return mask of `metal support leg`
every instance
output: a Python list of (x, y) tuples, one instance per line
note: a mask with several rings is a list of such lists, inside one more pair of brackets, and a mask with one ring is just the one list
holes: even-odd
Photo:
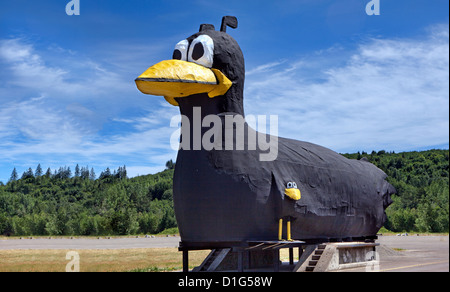
[(273, 264), (274, 272), (279, 272), (279, 266), (280, 262), (279, 249), (274, 249), (273, 252), (273, 256), (274, 260)]
[(244, 271), (243, 264), (243, 255), (244, 253), (242, 249), (239, 249), (238, 252), (238, 272), (242, 272)]
[(183, 272), (189, 272), (189, 265), (188, 250), (183, 250), (183, 260), (182, 258), (183, 264)]
[(293, 253), (293, 248), (289, 248), (289, 264), (292, 265), (294, 264)]

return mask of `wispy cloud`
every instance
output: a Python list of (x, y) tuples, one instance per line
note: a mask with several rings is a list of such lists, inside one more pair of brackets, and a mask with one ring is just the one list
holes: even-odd
[(268, 72), (274, 70), (274, 68), (286, 62), (286, 60), (280, 60), (282, 61), (272, 62), (270, 63), (257, 66), (257, 67), (247, 71), (246, 74), (246, 76)]
[[(128, 47), (119, 46), (105, 55), (105, 59), (94, 61), (90, 58), (53, 44), (45, 50), (39, 49), (30, 42), (22, 39), (0, 40), (0, 62), (2, 69), (0, 87), (0, 161), (15, 165), (38, 163), (46, 161), (56, 167), (66, 163), (88, 164), (99, 167), (112, 167), (125, 164), (129, 167), (129, 174), (144, 174), (142, 170), (160, 168), (169, 159), (173, 159), (175, 154), (170, 147), (170, 135), (175, 129), (169, 128), (171, 115), (178, 115), (178, 110), (157, 98), (142, 96), (135, 87), (133, 80), (139, 73), (126, 68), (133, 67), (142, 56), (142, 49), (130, 58)], [(121, 55), (129, 56), (120, 60), (115, 57)], [(112, 57), (116, 62), (107, 62)]]
[[(126, 164), (130, 176), (160, 170), (166, 161), (175, 158), (176, 152), (170, 148), (170, 138), (175, 129), (170, 127), (170, 117), (179, 114), (178, 109), (169, 105), (161, 98), (141, 95), (135, 88), (133, 80), (140, 72), (134, 72), (164, 58), (159, 47), (146, 47), (118, 45), (100, 58), (85, 56), (54, 44), (43, 49), (26, 40), (17, 38), (0, 40), (0, 105), (0, 166), (10, 172), (13, 165), (25, 168), (44, 162), (52, 168), (68, 164), (90, 165), (98, 169)], [(317, 143), (340, 152), (387, 150), (403, 151), (438, 145), (448, 145), (449, 137), (449, 37), (448, 26), (434, 26), (423, 39), (389, 39), (377, 38), (366, 40), (351, 52), (338, 45), (295, 59), (283, 59), (255, 66), (247, 71), (245, 94), (245, 109), (247, 114), (279, 115), (279, 132), (281, 136)], [(0, 180), (7, 181), (4, 173)]]
[[(273, 63), (261, 66), (249, 71), (263, 74), (250, 74), (246, 81), (245, 101), (247, 114), (278, 114), (281, 136), (317, 143), (331, 148), (336, 151), (349, 152), (361, 150), (368, 151), (379, 149), (402, 151), (411, 150), (434, 145), (448, 145), (449, 137), (449, 38), (448, 25), (432, 27), (426, 38), (420, 39), (371, 39), (364, 42), (350, 56), (347, 51), (339, 61), (339, 49), (304, 58), (300, 60), (291, 60), (282, 66), (273, 67)], [(267, 74), (257, 68), (272, 68)]]
[[(68, 100), (73, 99), (82, 100), (86, 98), (91, 98), (94, 94), (97, 96), (104, 96), (106, 92), (121, 91), (125, 90), (129, 85), (118, 73), (105, 67), (109, 64), (96, 62), (85, 56), (80, 56), (74, 53), (67, 53), (68, 51), (53, 44), (44, 51), (37, 51), (33, 44), (26, 40), (18, 38), (12, 39), (0, 40), (0, 62), (3, 63), (8, 75), (5, 82), (8, 86), (15, 86), (22, 89), (27, 89), (33, 92), (44, 92), (50, 97)], [(56, 58), (56, 62), (51, 60)]]

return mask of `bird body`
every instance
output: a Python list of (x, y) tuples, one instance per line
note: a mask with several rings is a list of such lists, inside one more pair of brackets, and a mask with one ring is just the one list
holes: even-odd
[[(311, 143), (273, 136), (255, 131), (245, 121), (240, 125), (226, 122), (229, 117), (244, 116), (243, 105), (243, 90), (245, 71), (243, 55), (236, 41), (224, 31), (215, 31), (213, 25), (202, 25), (199, 32), (177, 44), (173, 56), (180, 61), (163, 61), (162, 66), (189, 68), (192, 74), (177, 72), (168, 77), (159, 70), (160, 66), (150, 68), (136, 80), (139, 89), (144, 93), (164, 96), (171, 104), (179, 106), (181, 114), (189, 121), (213, 115), (221, 128), (214, 137), (216, 145), (233, 145), (229, 148), (195, 149), (194, 133), (200, 131), (200, 139), (211, 127), (194, 128), (194, 123), (182, 123), (182, 139), (189, 139), (179, 151), (175, 167), (173, 189), (174, 206), (182, 242), (237, 242), (255, 240), (278, 240), (282, 219), (288, 219), (287, 237), (304, 240), (340, 239), (352, 237), (368, 237), (376, 235), (386, 219), (385, 210), (391, 202), (390, 195), (396, 191), (386, 180), (386, 174), (369, 162), (348, 159), (329, 149)], [(265, 161), (260, 158), (268, 150), (255, 147), (248, 138), (241, 141), (237, 138), (239, 133), (244, 133), (245, 138), (256, 137), (262, 141), (276, 141), (276, 159)], [(184, 66), (182, 62), (198, 64)], [(237, 27), (237, 19), (230, 22)], [(195, 77), (197, 70), (202, 78)]]

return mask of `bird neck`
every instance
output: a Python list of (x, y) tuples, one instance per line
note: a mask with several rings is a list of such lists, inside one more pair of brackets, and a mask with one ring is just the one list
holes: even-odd
[(202, 143), (204, 134), (214, 128), (220, 133), (215, 139), (223, 139), (222, 135), (224, 134), (222, 130), (223, 123), (220, 117), (224, 115), (224, 114), (233, 116), (240, 115), (244, 117), (242, 109), (236, 108), (231, 108), (227, 107), (225, 96), (209, 98), (207, 94), (200, 94), (177, 99), (182, 117), (181, 122), (181, 147), (180, 151), (185, 150), (202, 150), (208, 147), (203, 147)]
[(202, 120), (209, 115), (218, 115), (222, 113), (231, 113), (234, 115), (242, 115), (244, 118), (244, 114), (242, 98), (233, 98), (234, 94), (232, 95), (216, 96), (218, 97), (211, 98), (206, 94), (198, 94), (190, 96), (181, 98), (176, 98), (177, 103), (178, 102), (180, 110), (180, 114), (186, 116), (191, 122), (193, 119), (195, 114), (199, 114), (200, 112), (200, 117), (196, 116), (194, 117)]

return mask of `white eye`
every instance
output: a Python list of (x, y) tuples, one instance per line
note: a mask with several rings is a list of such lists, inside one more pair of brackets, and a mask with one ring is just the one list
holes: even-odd
[(293, 184), (293, 188), (297, 188), (297, 185), (294, 181)]
[(213, 64), (214, 50), (214, 43), (212, 39), (207, 35), (201, 35), (194, 39), (190, 45), (188, 57), (188, 62), (193, 62), (206, 67), (211, 68)]
[(176, 44), (176, 45), (174, 50), (172, 59), (187, 61), (187, 53), (189, 45), (189, 43), (187, 40), (183, 40)]
[(292, 182), (288, 182), (287, 184), (287, 188), (292, 188), (293, 187), (293, 183)]

